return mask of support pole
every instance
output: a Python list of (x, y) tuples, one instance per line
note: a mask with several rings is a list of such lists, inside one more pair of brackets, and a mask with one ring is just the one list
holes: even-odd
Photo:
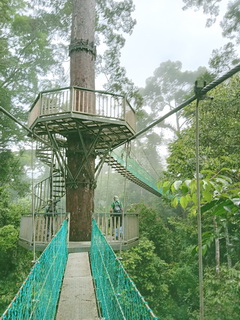
[(199, 319), (204, 320), (204, 289), (203, 282), (204, 284), (203, 277), (203, 269), (202, 248), (202, 224), (201, 220), (200, 191), (200, 184), (199, 163), (199, 101), (197, 98), (196, 107), (196, 171), (197, 193), (197, 205), (198, 237), (198, 246), (199, 268), (199, 295), (200, 311), (200, 315)]
[(35, 263), (36, 259), (36, 246), (35, 239), (36, 235), (35, 234), (35, 202), (34, 185), (34, 166), (33, 153), (34, 141), (32, 136), (32, 140), (31, 157), (31, 171), (32, 169), (31, 176), (31, 185), (32, 201), (31, 205), (32, 213), (32, 234), (33, 252), (33, 263)]
[(201, 201), (200, 178), (200, 169), (199, 160), (200, 156), (199, 147), (199, 101), (203, 98), (201, 92), (205, 84), (204, 82), (204, 85), (199, 87), (197, 81), (195, 83), (195, 93), (197, 97), (196, 104), (196, 110), (195, 114), (196, 124), (196, 168), (197, 200), (197, 214), (198, 236), (198, 249), (199, 271), (199, 318), (200, 320), (204, 320), (204, 290), (203, 269), (202, 245), (202, 232), (201, 209)]

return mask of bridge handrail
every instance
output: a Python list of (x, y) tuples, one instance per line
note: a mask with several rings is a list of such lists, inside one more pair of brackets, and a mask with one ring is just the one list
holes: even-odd
[(138, 178), (141, 181), (149, 186), (155, 190), (159, 193), (162, 194), (162, 190), (157, 187), (157, 179), (153, 178), (145, 169), (132, 158), (128, 159), (127, 163), (126, 160), (122, 157), (119, 154), (119, 150), (117, 153), (117, 150), (115, 150), (111, 152), (111, 156), (121, 165), (127, 170), (134, 175), (134, 177)]
[(32, 268), (28, 276), (22, 285), (20, 289), (0, 319), (3, 320), (15, 320), (38, 319), (45, 320), (54, 319), (63, 278), (66, 265), (68, 252), (67, 247), (67, 241), (68, 223), (67, 218), (63, 223), (61, 228), (41, 255)]
[(134, 283), (130, 278), (112, 249), (99, 229), (95, 220), (93, 219), (91, 251), (90, 254), (92, 272), (96, 288), (96, 294), (102, 315), (105, 320), (118, 319), (126, 319), (137, 320), (142, 319), (147, 320), (154, 319), (158, 319), (154, 314), (136, 287)]

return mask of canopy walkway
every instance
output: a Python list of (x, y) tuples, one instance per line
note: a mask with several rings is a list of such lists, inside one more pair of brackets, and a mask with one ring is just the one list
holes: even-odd
[(119, 173), (131, 181), (150, 192), (159, 197), (163, 196), (162, 195), (162, 190), (157, 187), (157, 182), (137, 161), (132, 158), (128, 157), (127, 159), (122, 156), (120, 151), (121, 150), (117, 149), (113, 151), (112, 150), (111, 154), (107, 155), (105, 162)]
[[(81, 259), (81, 254), (73, 258), (72, 254), (68, 255), (67, 244), (68, 222), (67, 218), (63, 223), (59, 231), (36, 262), (31, 270), (29, 275), (7, 309), (2, 316), (0, 320), (24, 320), (28, 319), (41, 320), (61, 320), (65, 314), (72, 315), (69, 319), (74, 320), (81, 320), (86, 319), (86, 314), (92, 314), (92, 319), (121, 320), (144, 320), (157, 319), (148, 305), (124, 269), (121, 263), (99, 229), (95, 220), (93, 220), (92, 227), (92, 235), (90, 256), (91, 268), (96, 295), (96, 302), (93, 289), (87, 293), (85, 292), (91, 289), (92, 284), (89, 278), (90, 274), (87, 269), (80, 275), (78, 266), (82, 263), (79, 260), (77, 264), (71, 265), (71, 261), (78, 258)], [(65, 291), (67, 286), (66, 279), (71, 275), (75, 278), (69, 282), (75, 283), (74, 295), (68, 295)], [(87, 289), (82, 287), (84, 280), (91, 284)], [(94, 309), (90, 311), (85, 309), (90, 307)], [(70, 267), (66, 269), (67, 262)], [(83, 282), (80, 281), (81, 276), (83, 277)], [(62, 283), (64, 284), (61, 291)], [(81, 294), (76, 291), (80, 290)]]

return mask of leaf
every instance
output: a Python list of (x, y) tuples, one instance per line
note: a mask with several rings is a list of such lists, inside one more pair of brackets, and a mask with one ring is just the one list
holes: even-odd
[(178, 199), (179, 198), (174, 198), (172, 202), (172, 205), (175, 209), (177, 207), (179, 202)]
[(213, 195), (212, 192), (209, 192), (205, 190), (205, 191), (202, 192), (203, 198), (208, 202), (209, 202), (213, 199)]
[(207, 245), (203, 245), (202, 248), (202, 255), (204, 256), (206, 254), (207, 250)]
[(170, 189), (170, 187), (171, 183), (169, 181), (165, 181), (163, 184), (162, 188), (163, 192), (163, 193), (167, 193)]
[(178, 190), (180, 186), (182, 183), (182, 181), (180, 180), (176, 181), (175, 181), (173, 185), (174, 185), (175, 190)]
[(187, 180), (184, 181), (185, 185), (189, 188), (190, 188), (190, 185), (192, 180), (187, 179)]
[(190, 183), (190, 189), (192, 194), (196, 192), (197, 188), (196, 180), (195, 179), (191, 181), (193, 182)]
[(240, 198), (234, 198), (230, 200), (237, 206), (239, 206), (240, 204)]
[(219, 200), (215, 200), (211, 201), (212, 202), (206, 204), (201, 207), (201, 211), (202, 213), (206, 212), (210, 210), (218, 203), (219, 203)]
[(186, 208), (188, 204), (188, 200), (186, 196), (182, 196), (180, 199), (180, 203), (183, 209), (185, 209)]
[(232, 202), (232, 201), (228, 199), (226, 200), (221, 202), (220, 204), (215, 207), (213, 207), (212, 214), (215, 215), (221, 215), (225, 213), (226, 213), (226, 211), (225, 207), (228, 206), (230, 208), (236, 207), (235, 206)]
[(188, 193), (189, 189), (186, 185), (182, 185), (181, 188), (181, 190), (182, 194), (186, 195)]
[(192, 195), (192, 200), (195, 205), (197, 205), (197, 195), (198, 194), (194, 193)]
[(229, 183), (226, 179), (220, 178), (219, 177), (215, 179), (216, 181), (222, 183), (222, 185), (227, 186)]

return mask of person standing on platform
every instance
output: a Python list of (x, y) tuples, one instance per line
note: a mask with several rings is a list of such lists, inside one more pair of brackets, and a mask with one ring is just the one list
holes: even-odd
[[(116, 238), (118, 238), (118, 224), (119, 226), (120, 235), (122, 235), (122, 229), (123, 211), (123, 206), (118, 196), (114, 196), (113, 200), (114, 200), (112, 204), (111, 205), (110, 211), (112, 214), (111, 213), (112, 220), (112, 224), (115, 228), (116, 232)], [(116, 218), (116, 226), (114, 226), (114, 222)]]

